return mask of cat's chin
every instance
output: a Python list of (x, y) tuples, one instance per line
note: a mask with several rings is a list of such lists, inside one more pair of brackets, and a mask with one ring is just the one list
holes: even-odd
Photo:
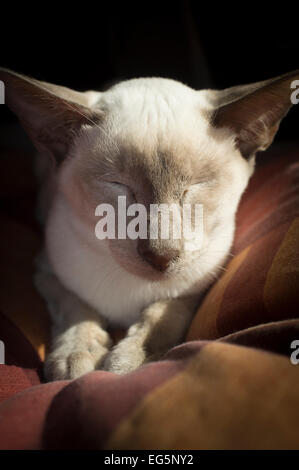
[(136, 270), (135, 276), (152, 282), (165, 282), (175, 277), (175, 273), (176, 272), (172, 271), (161, 272), (153, 269), (148, 269), (150, 270), (145, 270), (141, 272), (138, 269), (138, 274)]
[(173, 269), (167, 270), (162, 272), (148, 266), (137, 266), (132, 265), (128, 266), (121, 265), (128, 273), (140, 278), (153, 282), (160, 282), (167, 281), (174, 277), (178, 270)]
[(116, 255), (117, 256), (113, 255), (115, 260), (123, 270), (132, 275), (140, 279), (141, 278), (153, 282), (159, 282), (168, 281), (177, 275), (179, 271), (178, 266), (172, 266), (164, 271), (160, 271), (141, 261), (139, 262), (135, 260), (123, 258)]

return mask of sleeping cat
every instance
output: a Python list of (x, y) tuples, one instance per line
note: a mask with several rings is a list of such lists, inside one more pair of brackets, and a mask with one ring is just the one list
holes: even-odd
[[(51, 350), (45, 360), (45, 375), (48, 380), (72, 379), (97, 368), (122, 374), (133, 370), (145, 363), (162, 357), (167, 350), (182, 341), (203, 293), (219, 273), (229, 254), (235, 230), (235, 216), (240, 198), (254, 170), (256, 152), (267, 149), (271, 143), (282, 119), (291, 106), (292, 83), (299, 78), (299, 71), (266, 81), (222, 90), (194, 90), (177, 81), (159, 78), (143, 78), (120, 82), (104, 92), (80, 92), (28, 78), (1, 68), (0, 78), (5, 84), (5, 102), (17, 116), (38, 150), (37, 171), (41, 188), (38, 203), (38, 216), (44, 226), (45, 236), (44, 250), (37, 260), (36, 287), (47, 303), (53, 324)], [(190, 216), (195, 232), (195, 243), (192, 250), (188, 249), (185, 237), (139, 237), (96, 238), (95, 228), (99, 218), (95, 211), (100, 203), (110, 204), (117, 211), (119, 197), (125, 197), (126, 207), (138, 203), (147, 209), (153, 204), (175, 204), (178, 209), (177, 217), (183, 204), (203, 205), (203, 223), (201, 234), (192, 211)], [(128, 328), (127, 336), (113, 348), (106, 329), (109, 325)], [(153, 222), (159, 234), (159, 218)]]

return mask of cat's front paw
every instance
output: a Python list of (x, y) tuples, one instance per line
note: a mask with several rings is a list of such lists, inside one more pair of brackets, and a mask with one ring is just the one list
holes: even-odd
[(136, 369), (140, 366), (146, 362), (146, 354), (144, 348), (138, 344), (135, 339), (131, 338), (125, 338), (110, 351), (107, 355), (103, 363), (102, 369), (106, 371), (113, 372), (119, 374), (125, 374), (130, 372)]
[(68, 380), (75, 379), (85, 374), (94, 370), (95, 368), (94, 358), (92, 356), (88, 351), (74, 351), (67, 355), (60, 353), (54, 352), (48, 355), (45, 362), (44, 369), (44, 374), (47, 381)]
[(100, 344), (89, 346), (89, 349), (79, 349), (67, 350), (57, 349), (47, 355), (44, 366), (44, 375), (47, 381), (68, 380), (75, 379), (87, 373), (95, 370), (102, 362), (104, 357), (107, 355), (108, 349)]

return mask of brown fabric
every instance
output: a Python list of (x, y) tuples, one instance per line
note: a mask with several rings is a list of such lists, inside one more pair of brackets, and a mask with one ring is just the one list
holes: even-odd
[(192, 343), (185, 343), (167, 355), (167, 359), (144, 366), (133, 373), (121, 377), (105, 372), (93, 372), (72, 382), (65, 381), (36, 386), (26, 390), (3, 402), (0, 406), (0, 448), (9, 449), (170, 449), (299, 449), (299, 435), (297, 430), (299, 415), (299, 375), (297, 366), (292, 365), (288, 358), (256, 349), (217, 342), (204, 342), (194, 341), (188, 352), (184, 351)]
[(285, 358), (260, 352), (253, 349), (237, 347), (223, 344), (211, 343), (192, 359), (185, 370), (147, 396), (135, 409), (116, 429), (104, 446), (109, 449), (270, 449), (299, 448), (299, 435), (297, 431), (297, 425), (299, 414), (297, 388), (299, 384), (299, 373)]
[(298, 318), (299, 308), (299, 163), (297, 147), (286, 147), (283, 154), (274, 152), (274, 161), (258, 169), (252, 179), (240, 205), (237, 218), (237, 229), (233, 250), (234, 256), (226, 267), (226, 271), (212, 287), (205, 298), (194, 319), (187, 336), (187, 340), (220, 338), (231, 333), (263, 323), (285, 319)]
[(54, 396), (65, 386), (65, 382), (60, 382), (55, 382), (45, 385), (40, 385), (27, 389), (4, 401), (0, 406), (0, 449), (10, 450), (15, 449), (41, 449), (41, 439), (48, 409)]
[(42, 364), (38, 356), (32, 346), (16, 326), (0, 313), (0, 337), (5, 346), (5, 365), (0, 364), (0, 402), (14, 394), (24, 389), (40, 383), (40, 380)]

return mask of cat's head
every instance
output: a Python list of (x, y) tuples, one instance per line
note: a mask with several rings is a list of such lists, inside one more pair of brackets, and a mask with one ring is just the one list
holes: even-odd
[[(55, 180), (55, 190), (64, 200), (73, 219), (80, 223), (86, 236), (85, 243), (92, 243), (93, 248), (108, 251), (124, 269), (138, 276), (153, 279), (162, 279), (184, 271), (192, 265), (204, 271), (212, 269), (211, 260), (219, 260), (226, 255), (233, 237), (235, 213), (241, 196), (253, 171), (256, 152), (267, 149), (271, 143), (283, 118), (291, 106), (292, 84), (299, 76), (298, 71), (277, 78), (254, 84), (234, 87), (224, 90), (194, 90), (176, 81), (158, 78), (135, 79), (121, 82), (104, 92), (79, 92), (27, 78), (6, 70), (0, 70), (0, 77), (6, 87), (6, 103), (17, 115), (38, 150), (47, 155), (52, 164), (51, 178)], [(146, 237), (119, 236), (120, 212), (137, 203), (146, 209)], [(94, 211), (101, 204), (108, 204), (115, 209), (115, 239), (97, 240), (95, 228), (100, 218)], [(152, 219), (152, 227), (159, 227), (159, 216), (154, 221), (150, 216), (150, 208), (153, 204), (176, 208), (171, 212), (169, 237), (152, 237), (149, 228)], [(176, 239), (171, 228), (184, 222), (182, 208), (184, 204), (190, 205), (189, 226), (197, 234), (192, 242), (192, 250), (184, 230)], [(202, 205), (204, 220), (199, 223), (195, 216), (195, 205)], [(125, 196), (126, 208), (120, 209), (118, 196)], [(126, 227), (134, 218), (134, 205), (131, 214), (126, 219)], [(141, 229), (134, 220), (136, 231)]]

